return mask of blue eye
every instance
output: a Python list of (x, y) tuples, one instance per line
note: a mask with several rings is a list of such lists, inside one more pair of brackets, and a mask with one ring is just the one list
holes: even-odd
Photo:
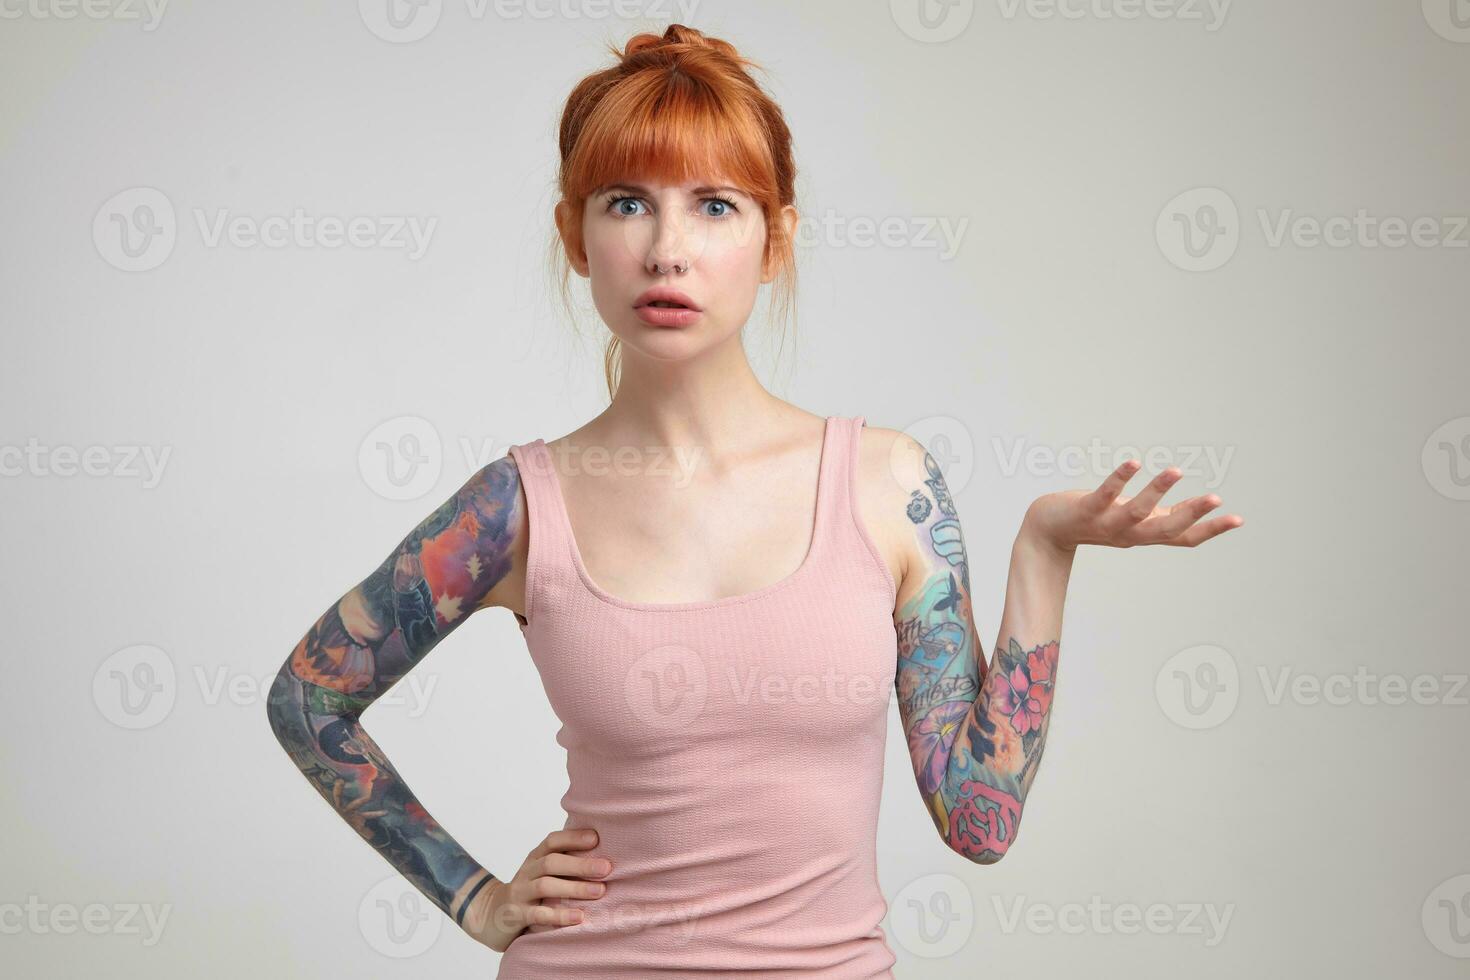
[[(712, 213), (708, 211), (704, 212), (705, 216), (717, 219), (726, 219), (739, 210), (734, 201), (728, 198), (720, 196), (714, 196), (703, 199), (702, 205), (714, 205), (719, 209)], [(622, 207), (626, 204), (642, 206), (643, 202), (638, 198), (625, 195), (616, 195), (608, 199), (607, 210), (621, 217), (633, 217), (640, 213), (636, 210), (627, 210)]]
[(636, 204), (641, 203), (637, 198), (626, 196), (615, 196), (609, 202), (609, 210), (616, 208), (618, 209), (617, 213), (623, 216), (631, 216), (637, 213), (636, 211), (630, 212), (621, 210), (621, 205), (626, 202), (630, 202)]
[(716, 196), (704, 199), (706, 203), (712, 203), (717, 205), (721, 208), (721, 212), (710, 216), (720, 218), (727, 217), (739, 210), (734, 201), (726, 197), (720, 196)]

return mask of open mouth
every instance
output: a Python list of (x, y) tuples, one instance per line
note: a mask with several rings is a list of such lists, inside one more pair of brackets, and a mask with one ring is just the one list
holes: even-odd
[(675, 311), (699, 312), (700, 308), (695, 304), (690, 296), (678, 290), (662, 286), (657, 286), (647, 290), (635, 300), (635, 307)]

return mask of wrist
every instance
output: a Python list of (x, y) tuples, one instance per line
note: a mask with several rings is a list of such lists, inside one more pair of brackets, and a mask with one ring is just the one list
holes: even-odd
[(1015, 550), (1029, 557), (1069, 562), (1075, 557), (1076, 547), (1075, 543), (1061, 543), (1042, 526), (1038, 519), (1034, 505), (1025, 514), (1016, 539)]
[(465, 927), (473, 910), (484, 905), (500, 882), (490, 871), (481, 869), (482, 871), (468, 879), (458, 892), (455, 898), (456, 911), (454, 916), (456, 921), (461, 927)]

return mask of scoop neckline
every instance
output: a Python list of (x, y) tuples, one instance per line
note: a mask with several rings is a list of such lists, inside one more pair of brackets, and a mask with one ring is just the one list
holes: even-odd
[(797, 568), (781, 579), (754, 591), (716, 599), (673, 602), (647, 602), (625, 599), (611, 594), (598, 585), (587, 569), (574, 533), (560, 479), (544, 439), (538, 438), (535, 445), (546, 457), (544, 461), (551, 491), (555, 499), (562, 529), (573, 564), (581, 582), (592, 595), (607, 604), (635, 611), (654, 612), (672, 612), (732, 606), (764, 598), (781, 590), (800, 578), (814, 564), (825, 535), (829, 496), (829, 474), (837, 417), (826, 415), (820, 451), (812, 532), (805, 556)]

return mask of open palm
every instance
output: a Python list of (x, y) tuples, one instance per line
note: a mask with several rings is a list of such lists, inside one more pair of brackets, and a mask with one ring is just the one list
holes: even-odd
[(1123, 548), (1153, 544), (1192, 547), (1244, 523), (1243, 516), (1228, 514), (1201, 523), (1199, 519), (1220, 505), (1221, 499), (1213, 494), (1198, 496), (1170, 506), (1158, 507), (1160, 499), (1182, 475), (1182, 471), (1172, 466), (1157, 475), (1140, 493), (1130, 498), (1120, 496), (1122, 489), (1143, 464), (1136, 460), (1127, 460), (1111, 473), (1095, 490), (1058, 492), (1042, 496), (1032, 503), (1026, 519), (1045, 539), (1059, 548), (1068, 551), (1083, 543)]

